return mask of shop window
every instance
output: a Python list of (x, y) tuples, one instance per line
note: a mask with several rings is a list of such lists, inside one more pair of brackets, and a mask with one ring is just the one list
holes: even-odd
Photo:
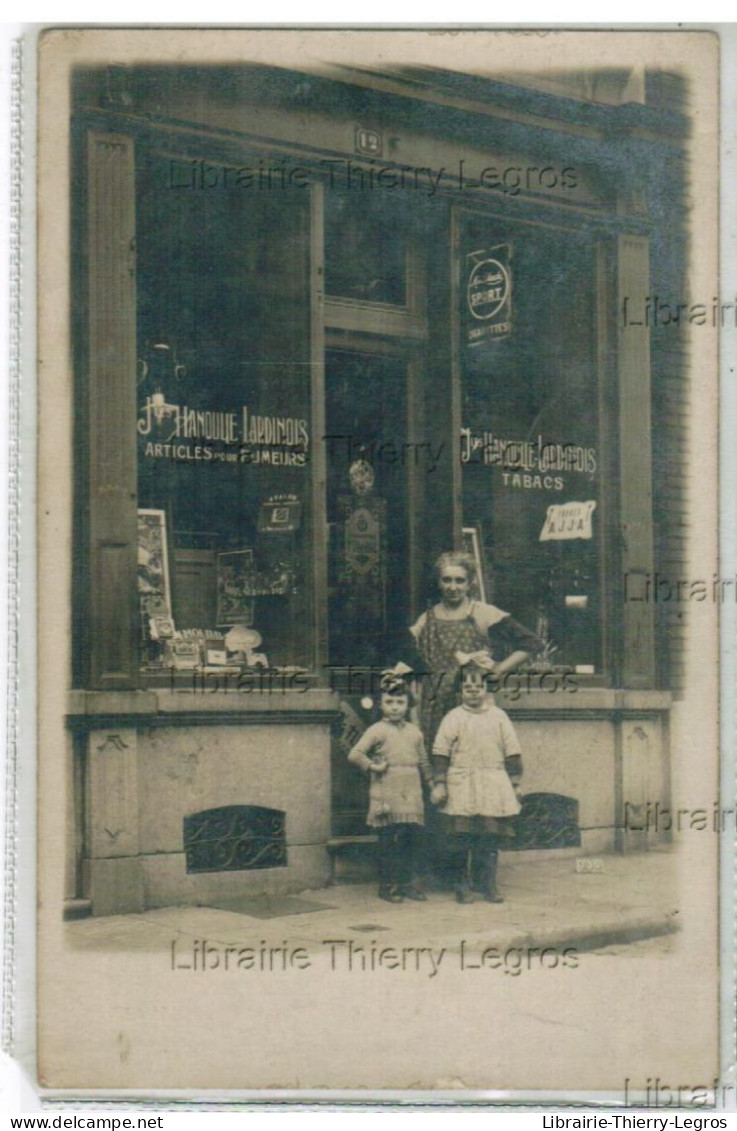
[(136, 153), (137, 339), (138, 625), (142, 668), (151, 675), (162, 668), (229, 667), (309, 668), (311, 664), (309, 543), (309, 486), (311, 449), (309, 335), (309, 190), (262, 193), (171, 187), (171, 158), (150, 153)]
[(601, 533), (599, 395), (596, 359), (594, 257), (586, 239), (542, 227), (501, 225), (497, 220), (461, 212), (456, 228), (459, 269), (458, 300), (462, 396), (463, 523), (470, 548), (477, 554), (487, 598), (539, 633), (543, 648), (527, 665), (539, 671), (562, 668), (584, 674), (602, 674), (601, 603)]

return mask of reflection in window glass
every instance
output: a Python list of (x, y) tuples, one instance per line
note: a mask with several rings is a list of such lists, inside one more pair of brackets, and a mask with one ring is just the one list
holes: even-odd
[(328, 187), (326, 191), (325, 248), (326, 291), (328, 295), (362, 301), (404, 306), (407, 302), (406, 271), (407, 233), (394, 209), (390, 208), (386, 190), (344, 192)]
[[(153, 625), (146, 580), (138, 574), (143, 666), (187, 665), (193, 659), (216, 666), (227, 661), (250, 667), (255, 653), (271, 666), (310, 665), (308, 566), (310, 422), (309, 315), (309, 202), (305, 193), (266, 194), (167, 192), (167, 161), (139, 154), (137, 175), (138, 315), (138, 508), (162, 514), (169, 559), (171, 625)], [(250, 630), (238, 648), (225, 649), (221, 641), (234, 626)]]
[[(461, 232), (462, 285), (459, 290), (463, 387), (462, 425), (463, 523), (479, 527), (490, 600), (539, 633), (545, 648), (531, 662), (541, 670), (557, 665), (598, 673), (602, 670), (600, 626), (600, 452), (593, 296), (593, 258), (586, 242), (527, 228), (499, 230), (493, 221), (468, 218)], [(499, 263), (509, 271), (508, 302), (497, 312), (495, 289), (507, 284), (492, 280), (492, 265)], [(502, 327), (497, 335), (477, 328), (496, 324)], [(491, 298), (478, 300), (485, 286)], [(479, 271), (490, 281), (478, 285)]]

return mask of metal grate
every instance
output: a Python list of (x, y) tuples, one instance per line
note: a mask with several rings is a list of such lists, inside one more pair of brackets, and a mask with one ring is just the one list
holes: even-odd
[(504, 846), (514, 850), (537, 849), (549, 849), (580, 846), (581, 842), (579, 823), (578, 802), (575, 798), (553, 793), (533, 793), (520, 798), (522, 810), (515, 822), (516, 834), (514, 841)]
[(235, 805), (211, 809), (185, 816), (183, 834), (187, 873), (217, 872), (235, 870), (251, 870), (287, 866), (287, 854), (285, 828), (286, 816), (285, 811), (259, 806)]

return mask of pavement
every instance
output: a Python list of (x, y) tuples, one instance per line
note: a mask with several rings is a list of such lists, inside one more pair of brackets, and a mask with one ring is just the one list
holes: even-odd
[(390, 904), (378, 899), (375, 883), (341, 883), (288, 896), (232, 901), (219, 907), (179, 906), (123, 915), (75, 920), (65, 925), (67, 943), (73, 948), (107, 952), (152, 951), (171, 946), (172, 954), (191, 955), (197, 939), (228, 946), (262, 943), (295, 947), (325, 946), (325, 940), (352, 940), (356, 946), (400, 941), (403, 947), (445, 948), (450, 952), (477, 942), (501, 950), (513, 947), (591, 950), (670, 934), (679, 928), (675, 854), (666, 847), (639, 853), (582, 858), (580, 854), (502, 853), (498, 879), (505, 903), (492, 905), (480, 899), (470, 905), (458, 905), (451, 891), (429, 891), (427, 901)]

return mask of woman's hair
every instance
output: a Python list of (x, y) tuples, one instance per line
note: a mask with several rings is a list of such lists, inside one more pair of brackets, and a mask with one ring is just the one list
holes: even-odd
[(439, 577), (446, 568), (451, 567), (461, 568), (466, 572), (469, 582), (473, 582), (476, 578), (476, 565), (472, 556), (464, 551), (448, 551), (441, 554), (435, 562), (435, 567)]

